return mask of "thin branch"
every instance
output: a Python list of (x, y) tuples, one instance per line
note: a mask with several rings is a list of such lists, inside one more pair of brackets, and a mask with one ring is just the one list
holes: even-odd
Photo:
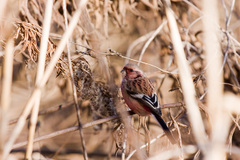
[[(44, 140), (45, 140), (58, 136), (68, 133), (79, 130), (79, 126), (78, 125), (76, 126), (71, 127), (64, 129), (60, 130), (46, 135), (35, 138), (33, 142), (36, 143), (34, 142), (38, 142)], [(109, 117), (102, 119), (86, 123), (87, 124), (82, 124), (82, 127), (83, 129), (91, 127), (95, 125), (96, 125), (108, 122), (109, 121), (120, 118), (119, 116), (112, 116), (110, 117)], [(26, 144), (27, 146), (27, 141), (23, 141), (25, 142), (16, 143), (18, 144), (13, 145), (13, 149), (25, 146)]]
[(177, 122), (175, 118), (172, 117), (171, 113), (170, 111), (170, 116), (172, 121), (173, 121), (174, 126), (176, 129), (178, 133), (179, 141), (179, 145), (181, 152), (180, 156), (179, 154), (179, 159), (184, 159), (183, 150), (182, 138), (180, 137), (182, 137), (181, 134), (180, 129)]
[[(187, 37), (188, 36), (190, 28), (204, 17), (202, 16), (199, 17), (192, 22), (188, 27), (186, 31), (186, 37)], [(190, 55), (190, 46), (192, 44), (187, 41), (187, 38), (185, 40), (185, 42), (187, 47), (188, 55)]]
[(233, 122), (235, 123), (233, 127), (230, 131), (228, 139), (229, 151), (231, 155), (232, 143), (233, 137), (233, 133), (234, 134), (237, 127), (238, 127), (238, 130), (240, 130), (240, 126), (239, 126), (238, 122), (240, 118), (239, 114), (238, 116), (237, 114), (236, 120), (232, 115), (233, 114), (229, 114)]
[(173, 74), (177, 74), (179, 73), (170, 72), (160, 68), (156, 66), (146, 62), (140, 61), (130, 58), (127, 57), (122, 55), (118, 55), (121, 57), (132, 61), (147, 65), (157, 69), (160, 71), (164, 73)]
[[(137, 60), (130, 58), (129, 57), (127, 53), (126, 56), (123, 56), (122, 54), (111, 49), (109, 49), (110, 53), (104, 52), (99, 51), (88, 47), (80, 44), (74, 43), (76, 42), (70, 42), (76, 45), (78, 45), (85, 48), (89, 51), (92, 51), (105, 56), (118, 56), (127, 60), (129, 60), (143, 64), (150, 66), (157, 69), (162, 72), (164, 73), (173, 74), (178, 74), (177, 71), (170, 72), (166, 70), (160, 68), (152, 64), (145, 62)], [(146, 35), (142, 37), (142, 40), (140, 36), (139, 41), (146, 41), (146, 39), (147, 39), (153, 34), (153, 30), (152, 32), (149, 32), (146, 37)], [(96, 58), (95, 56), (88, 52), (84, 52), (78, 51), (81, 52), (83, 54), (88, 55), (94, 58)], [(129, 49), (127, 52), (131, 53), (132, 49)], [(59, 36), (56, 37), (59, 38)], [(125, 62), (128, 63), (128, 61)], [(136, 42), (139, 43), (141, 42)], [(134, 44), (133, 46), (135, 46)], [(129, 48), (131, 48), (130, 46)]]
[[(73, 97), (76, 110), (78, 123), (79, 127), (79, 131), (81, 143), (82, 145), (84, 155), (83, 153), (83, 155), (85, 160), (88, 160), (87, 152), (86, 150), (85, 141), (83, 137), (82, 125), (81, 120), (80, 109), (77, 97), (77, 93), (76, 86), (75, 87), (73, 72), (71, 58), (69, 42), (68, 38), (67, 40), (67, 44), (68, 56), (68, 63), (71, 79), (72, 83)], [(64, 15), (66, 30), (68, 30), (67, 13), (66, 6), (66, 2), (67, 1), (63, 0), (63, 7)]]

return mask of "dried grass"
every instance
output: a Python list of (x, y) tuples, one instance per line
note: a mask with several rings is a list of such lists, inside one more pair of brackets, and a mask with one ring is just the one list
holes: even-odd
[[(49, 1), (25, 0), (17, 2), (3, 1), (0, 10), (0, 44), (1, 106), (0, 110), (1, 140), (0, 152), (2, 159), (7, 159), (8, 155), (18, 158), (31, 158), (33, 150), (39, 152), (47, 158), (52, 158), (47, 152), (51, 151), (56, 159), (66, 158), (71, 159), (71, 153), (76, 152), (85, 159), (147, 159), (146, 151), (149, 144), (144, 143), (148, 134), (141, 129), (137, 131), (138, 116), (134, 115), (131, 121), (126, 111), (127, 108), (122, 99), (118, 87), (121, 81), (120, 71), (125, 62), (131, 61), (139, 63), (149, 78), (153, 81), (163, 108), (163, 117), (174, 134), (178, 139), (179, 145), (171, 145), (155, 121), (151, 117), (147, 123), (151, 133), (150, 148), (150, 159), (239, 159), (239, 119), (240, 63), (239, 22), (238, 18), (240, 11), (237, 1), (206, 1), (187, 0), (171, 1), (144, 0), (138, 1), (115, 1), (105, 0), (73, 1), (65, 0), (53, 2)], [(20, 150), (24, 150), (24, 154), (17, 154)], [(50, 23), (45, 26), (47, 18)], [(77, 110), (72, 109), (75, 104)], [(23, 147), (28, 144), (27, 150)], [(28, 98), (26, 93), (31, 93)], [(80, 134), (75, 134), (78, 129)]]

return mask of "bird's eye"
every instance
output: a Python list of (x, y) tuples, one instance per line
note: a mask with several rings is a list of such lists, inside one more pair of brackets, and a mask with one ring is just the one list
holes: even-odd
[(130, 72), (133, 72), (133, 69), (129, 69)]

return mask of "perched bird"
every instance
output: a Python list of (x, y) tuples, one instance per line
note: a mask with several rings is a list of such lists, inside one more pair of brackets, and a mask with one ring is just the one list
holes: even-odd
[(154, 93), (154, 88), (151, 82), (148, 78), (146, 78), (143, 72), (137, 65), (130, 63), (126, 65), (125, 65), (121, 72), (123, 73), (123, 77), (121, 85), (121, 91), (124, 99), (126, 103), (131, 110), (137, 114), (141, 116), (146, 116), (152, 114), (161, 126), (165, 133), (167, 137), (168, 137), (172, 144), (173, 144), (177, 143), (173, 136), (163, 119), (161, 117), (161, 110), (157, 96), (155, 92)]

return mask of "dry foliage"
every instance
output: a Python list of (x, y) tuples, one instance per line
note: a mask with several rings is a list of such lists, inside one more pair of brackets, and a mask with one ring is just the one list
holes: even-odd
[[(232, 159), (240, 159), (239, 97), (240, 89), (240, 44), (239, 1), (231, 0), (218, 1), (215, 9), (219, 15), (219, 21), (213, 22), (219, 43), (220, 52), (213, 53), (221, 60), (209, 60), (209, 50), (206, 45), (208, 26), (204, 25), (205, 17), (208, 13), (202, 2), (195, 0), (172, 0), (170, 6), (167, 0), (116, 1), (106, 0), (88, 0), (84, 6), (85, 1), (65, 0), (54, 1), (51, 15), (45, 15), (47, 1), (39, 0), (28, 1), (24, 0), (16, 2), (4, 0), (4, 4), (0, 8), (0, 51), (1, 99), (0, 118), (1, 128), (0, 139), (1, 143), (0, 152), (3, 159), (8, 155), (8, 159), (21, 159), (25, 157), (25, 152), (32, 152), (28, 145), (34, 143), (32, 158), (40, 159), (72, 159), (84, 156), (85, 159), (155, 159), (210, 159), (214, 157)], [(127, 108), (122, 99), (119, 87), (121, 80), (121, 69), (127, 61), (138, 62), (141, 61), (140, 65), (154, 83), (162, 108), (164, 119), (178, 141), (178, 145), (171, 145), (156, 122), (151, 116), (146, 122), (150, 132), (150, 141), (148, 139), (148, 131), (144, 130), (141, 118), (134, 114), (131, 119), (126, 113)], [(47, 71), (54, 56), (58, 59), (51, 74), (42, 76), (42, 82), (34, 84), (38, 73), (40, 49), (42, 44), (44, 17), (51, 16), (50, 32), (45, 53), (46, 57), (43, 75)], [(61, 50), (61, 56), (56, 56), (63, 34), (70, 30), (71, 21), (80, 8), (80, 17), (63, 47), (67, 44), (66, 50)], [(36, 131), (32, 133), (29, 127), (34, 124), (30, 112), (37, 102), (40, 98), (40, 106)], [(181, 45), (184, 50), (183, 60), (186, 60), (190, 72), (181, 69)], [(218, 98), (208, 99), (213, 96), (214, 86), (208, 86), (213, 80), (220, 89)], [(178, 30), (182, 42), (174, 41), (174, 28)], [(81, 112), (76, 111), (73, 107), (78, 105), (73, 99), (75, 91)], [(189, 104), (193, 104), (201, 116), (195, 116)], [(34, 141), (26, 141), (30, 134), (36, 135)], [(184, 84), (187, 80), (187, 74), (191, 75), (189, 84)], [(218, 74), (211, 72), (212, 67), (217, 69)], [(193, 94), (188, 87), (194, 85)], [(175, 28), (172, 20), (178, 22)], [(217, 62), (221, 63), (221, 68), (217, 67)], [(70, 53), (71, 63), (67, 62)], [(221, 106), (213, 107), (221, 102)], [(220, 149), (215, 148), (219, 143)], [(218, 44), (212, 46), (214, 50)], [(76, 118), (79, 112), (80, 119)], [(201, 136), (201, 127), (204, 132)], [(79, 128), (82, 141), (79, 136)], [(17, 139), (13, 138), (14, 133)], [(145, 145), (150, 142), (149, 146)]]

